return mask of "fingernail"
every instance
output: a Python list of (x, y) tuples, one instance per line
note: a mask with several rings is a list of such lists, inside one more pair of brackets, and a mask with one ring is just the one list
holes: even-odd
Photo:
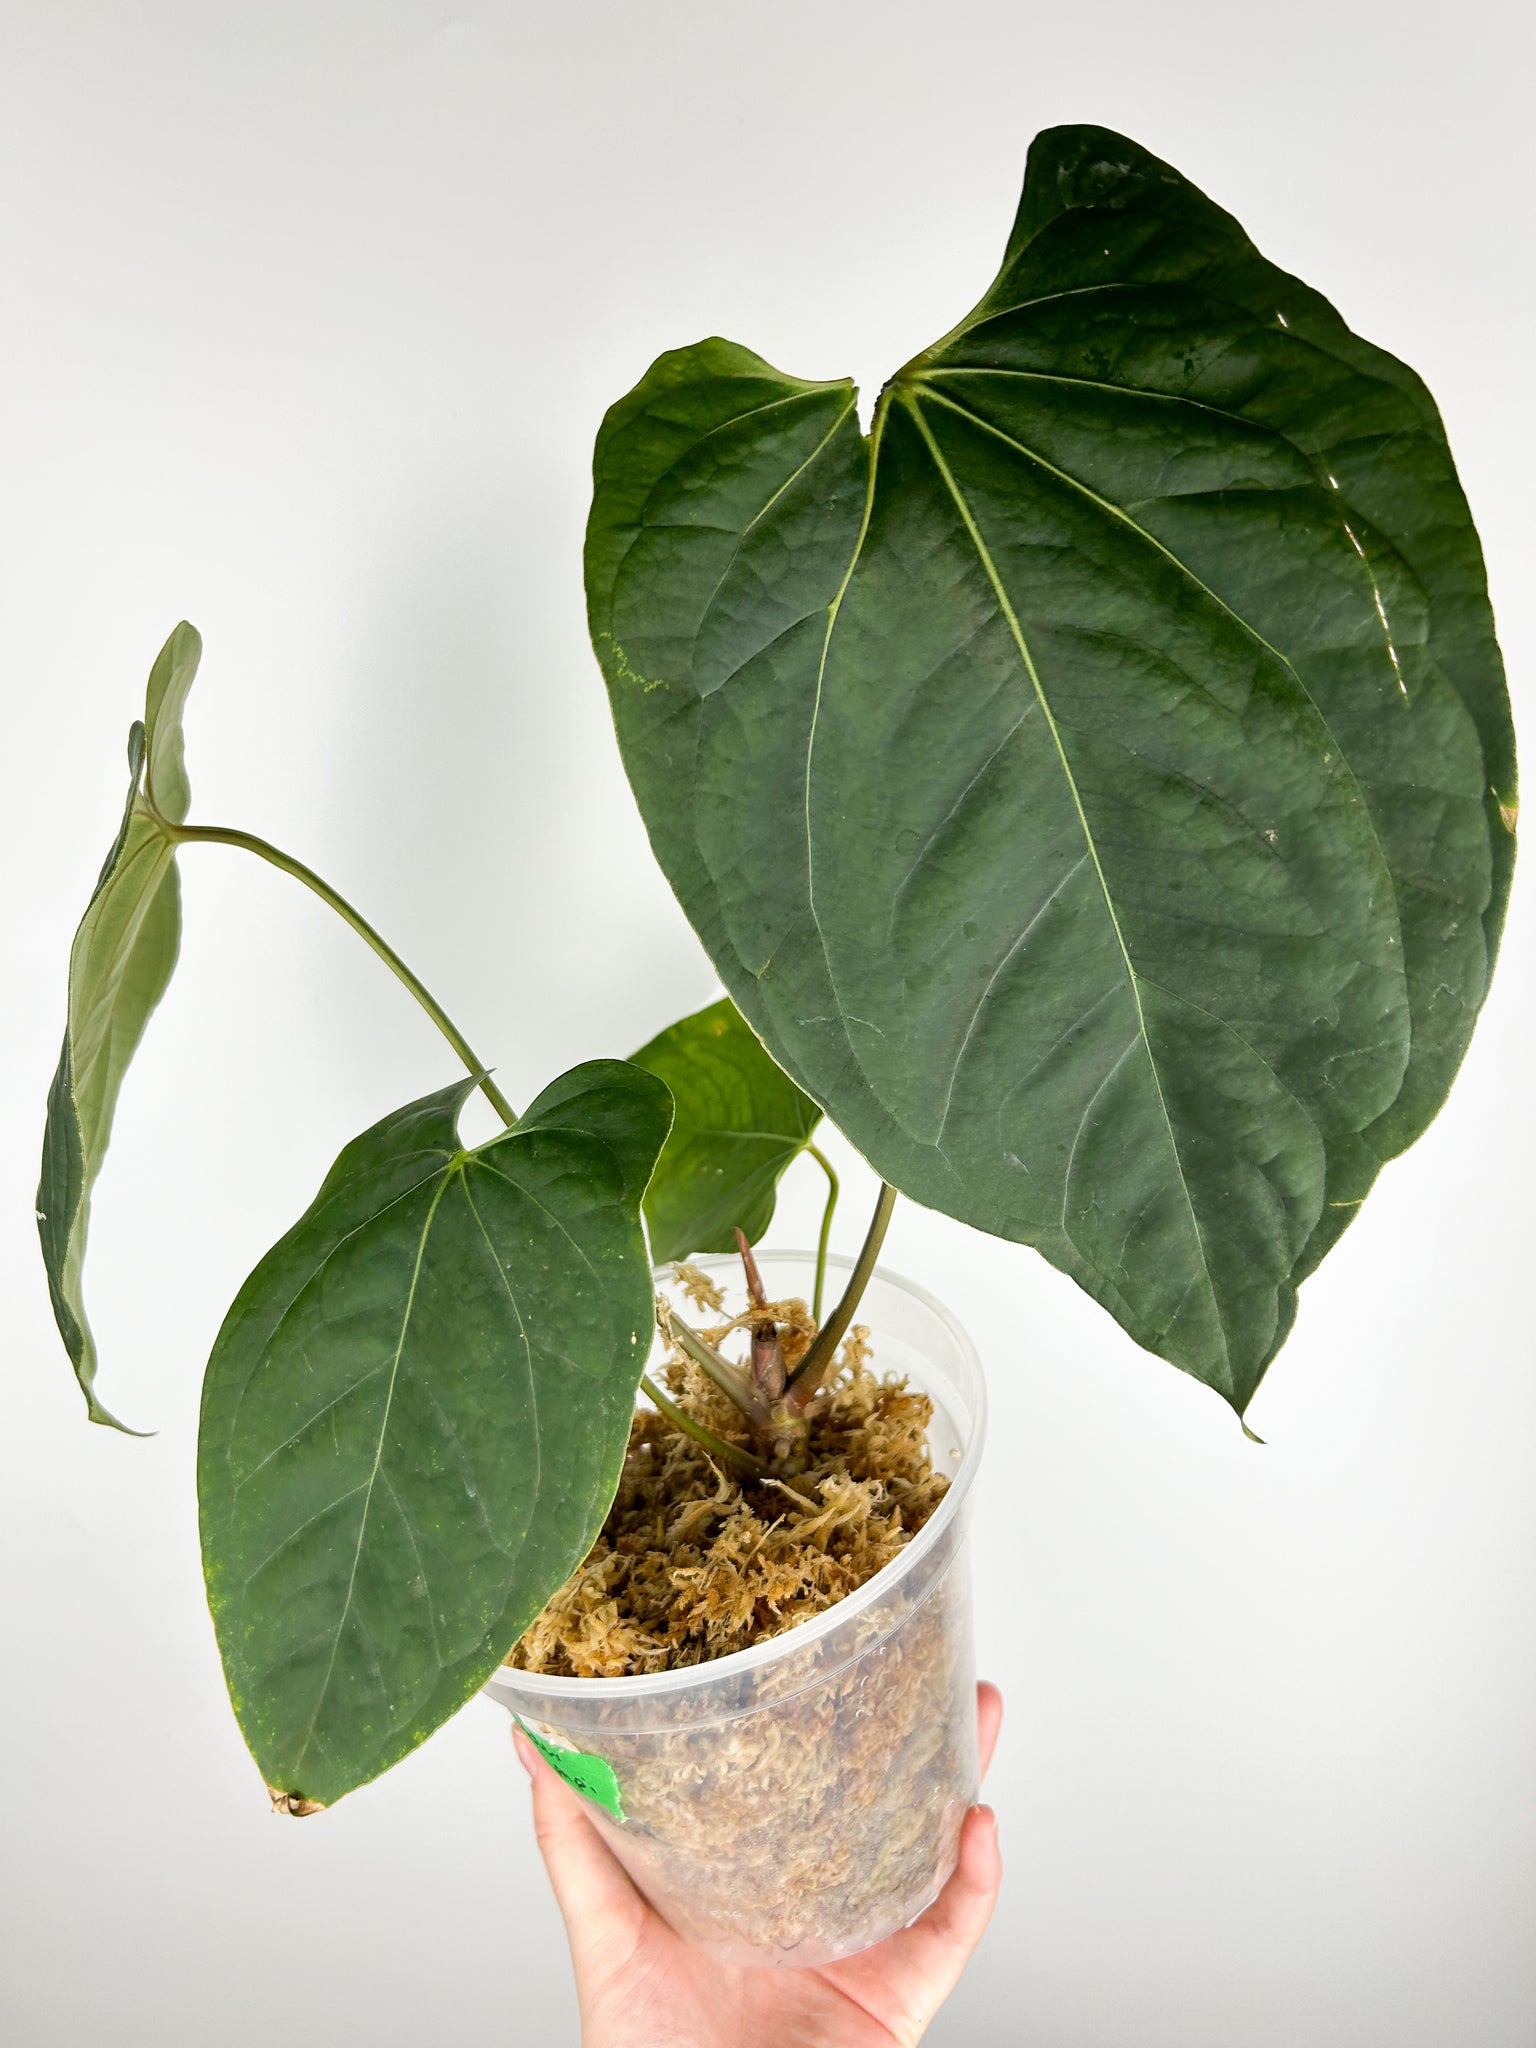
[(514, 1724), (512, 1732), (515, 1752), (519, 1761), (530, 1779), (535, 1775), (538, 1760), (536, 1751), (521, 1727)]

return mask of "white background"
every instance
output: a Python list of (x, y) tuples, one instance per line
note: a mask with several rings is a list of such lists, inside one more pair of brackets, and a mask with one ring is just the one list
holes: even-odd
[[(495, 3), (7, 4), (1, 5), (0, 511), (5, 759), (0, 1255), (7, 1315), (0, 1484), (1, 2015), (16, 2046), (575, 2041), (567, 1968), (500, 1714), (478, 1701), (416, 1758), (317, 1822), (273, 1821), (225, 1703), (197, 1565), (192, 1466), (199, 1373), (226, 1302), (352, 1133), (453, 1073), (445, 1048), (368, 953), (292, 883), (222, 848), (187, 853), (184, 961), (127, 1085), (97, 1206), (88, 1286), (109, 1405), (159, 1435), (141, 1444), (88, 1426), (49, 1316), (30, 1215), (44, 1096), (60, 1036), (67, 944), (120, 812), (124, 735), (156, 647), (183, 614), (208, 641), (188, 724), (195, 817), (265, 832), (352, 893), (439, 993), (519, 1102), (577, 1058), (625, 1052), (714, 990), (709, 969), (652, 863), (620, 770), (584, 629), (579, 564), (591, 439), (602, 411), (662, 349), (719, 330), (799, 374), (880, 380), (975, 301), (1000, 256), (1030, 135), (1061, 119), (1118, 125), (1175, 162), (1437, 392), (1480, 525), (1519, 709), (1532, 659), (1530, 38), (1514, 7), (1104, 0), (1097, 4)], [(979, 1506), (981, 1659), (1010, 1699), (995, 1779), (1008, 1879), (995, 1929), (931, 2040), (993, 2048), (1528, 2048), (1536, 2037), (1531, 1235), (1533, 933), (1525, 877), (1486, 1021), (1448, 1109), (1305, 1291), (1299, 1325), (1253, 1412), (1259, 1450), (1215, 1398), (1135, 1350), (1098, 1309), (1028, 1253), (903, 1206), (888, 1259), (963, 1311), (990, 1367), (996, 1430)], [(779, 1243), (807, 1237), (818, 1192), (812, 1165), (791, 1176)], [(871, 1187), (856, 1167), (841, 1235), (851, 1249)]]

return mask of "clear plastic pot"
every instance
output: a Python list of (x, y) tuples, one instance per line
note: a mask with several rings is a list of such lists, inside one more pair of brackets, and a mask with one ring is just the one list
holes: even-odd
[[(573, 1750), (565, 1775), (608, 1798), (608, 1808), (589, 1799), (590, 1815), (636, 1883), (671, 1925), (695, 1946), (733, 1964), (802, 1966), (825, 1963), (868, 1947), (911, 1921), (934, 1899), (954, 1867), (962, 1818), (978, 1791), (971, 1610), (965, 1539), (967, 1494), (982, 1450), (986, 1402), (979, 1360), (964, 1330), (934, 1298), (893, 1274), (876, 1271), (856, 1316), (871, 1329), (874, 1369), (904, 1375), (934, 1401), (930, 1451), (951, 1485), (934, 1514), (897, 1557), (849, 1598), (777, 1638), (708, 1663), (654, 1675), (608, 1679), (551, 1678), (503, 1666), (485, 1691), (560, 1754)], [(770, 1297), (811, 1296), (815, 1263), (808, 1253), (759, 1253)], [(739, 1262), (721, 1258), (698, 1261), (728, 1292), (729, 1313), (743, 1306)], [(830, 1260), (830, 1299), (851, 1262)]]

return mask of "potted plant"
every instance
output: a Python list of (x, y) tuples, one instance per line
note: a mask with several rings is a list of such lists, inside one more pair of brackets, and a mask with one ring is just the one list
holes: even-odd
[[(121, 828), (76, 937), (37, 1208), (55, 1314), (94, 1419), (105, 1423), (81, 1281), (89, 1206), (124, 1072), (177, 954), (179, 849), (211, 840), (245, 847), (307, 884), (360, 933), (439, 1023), (467, 1077), (386, 1116), (342, 1151), (309, 1208), (240, 1289), (208, 1361), (198, 1455), (208, 1591), (235, 1712), (277, 1804), (310, 1813), (389, 1768), (488, 1682), (551, 1747), (642, 1877), (697, 1939), (800, 1958), (873, 1940), (942, 1876), (950, 1814), (970, 1796), (961, 1499), (980, 1439), (981, 1395), (962, 1335), (931, 1302), (874, 1272), (896, 1191), (1045, 1255), (1137, 1340), (1244, 1411), (1293, 1323), (1298, 1288), (1445, 1099), (1488, 986), (1514, 860), (1514, 738), (1476, 538), (1434, 405), (1413, 372), (1365, 341), (1171, 168), (1107, 130), (1067, 127), (1037, 139), (1001, 271), (975, 310), (887, 382), (864, 431), (851, 383), (806, 383), (719, 339), (664, 355), (602, 423), (587, 551), (589, 615), (627, 770), (659, 860), (729, 993), (632, 1057), (578, 1066), (518, 1116), (439, 1004), (359, 913), (302, 863), (242, 831), (191, 824), (180, 724), (200, 645), (179, 626), (152, 669)], [(598, 1564), (608, 1569), (668, 1459), (681, 1490), (656, 1527), (660, 1553), (710, 1500), (763, 1525), (769, 1492), (809, 1546), (840, 1487), (872, 1488), (890, 1547), (860, 1584), (822, 1585), (815, 1611), (752, 1611), (741, 1647), (692, 1613), (637, 1654), (666, 1668), (586, 1677), (558, 1670)], [(779, 1176), (826, 1114), (881, 1177), (874, 1221), (826, 1309), (827, 1247), (789, 1267), (754, 1259)], [(881, 1782), (918, 1824), (870, 1892), (849, 1875), (850, 1843)], [(936, 1402), (915, 1466), (863, 1473), (874, 1402)], [(809, 1908), (791, 1926), (746, 1926), (731, 1873), (761, 1888), (775, 1839)], [(687, 1266), (655, 1296), (650, 1264), (736, 1249), (739, 1301), (721, 1304), (722, 1270)], [(507, 1126), (485, 1146), (461, 1145), (456, 1115), (479, 1086)]]

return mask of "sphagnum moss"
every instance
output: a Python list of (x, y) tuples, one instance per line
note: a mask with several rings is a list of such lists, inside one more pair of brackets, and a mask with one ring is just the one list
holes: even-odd
[[(509, 1664), (546, 1675), (602, 1679), (696, 1665), (778, 1636), (850, 1595), (891, 1561), (930, 1516), (949, 1483), (933, 1470), (927, 1441), (933, 1403), (900, 1378), (879, 1376), (871, 1362), (869, 1331), (857, 1325), (840, 1350), (837, 1377), (809, 1421), (806, 1469), (791, 1480), (736, 1478), (651, 1409), (637, 1409), (618, 1491), (596, 1545), (515, 1646)], [(663, 1375), (678, 1403), (719, 1436), (741, 1439), (740, 1417), (692, 1363), (673, 1350)], [(808, 1324), (802, 1302), (773, 1303), (770, 1310), (789, 1332), (787, 1351)]]

